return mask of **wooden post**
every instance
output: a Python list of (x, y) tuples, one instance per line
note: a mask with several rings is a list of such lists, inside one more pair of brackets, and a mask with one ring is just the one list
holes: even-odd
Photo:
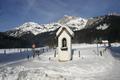
[(4, 49), (4, 54), (6, 54), (6, 49)]
[(97, 42), (97, 53), (99, 53), (98, 44)]
[(20, 54), (22, 51), (20, 47), (20, 49)]
[(39, 58), (40, 52), (39, 50), (38, 56)]
[(28, 54), (27, 57), (28, 61), (30, 57)]
[(102, 51), (100, 51), (100, 55), (102, 56)]
[(27, 47), (27, 51), (28, 53), (28, 49)]
[(44, 47), (43, 49), (43, 54), (44, 52)]
[(56, 51), (55, 49), (54, 57), (56, 57)]
[(79, 52), (79, 58), (80, 56), (80, 50)]

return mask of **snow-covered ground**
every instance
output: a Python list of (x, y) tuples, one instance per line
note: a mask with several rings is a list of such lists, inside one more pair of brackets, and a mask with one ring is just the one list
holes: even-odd
[[(9, 56), (11, 54), (3, 55), (5, 54), (0, 54), (1, 55), (2, 55), (7, 56), (8, 60), (10, 60), (10, 61), (9, 62), (3, 63), (0, 62), (0, 80), (119, 80), (120, 78), (120, 64), (119, 57), (114, 56), (114, 54), (120, 55), (120, 44), (118, 43), (114, 43), (111, 48), (105, 48), (104, 45), (98, 45), (99, 47), (97, 50), (96, 45), (97, 44), (73, 44), (73, 52), (74, 52), (72, 61), (64, 62), (60, 62), (55, 58), (53, 57), (55, 52), (54, 48), (47, 51), (46, 51), (42, 54), (33, 58), (32, 56), (32, 52), (30, 51), (18, 53), (17, 53), (13, 55), (20, 54), (19, 56), (12, 56), (14, 55)], [(23, 57), (25, 58), (17, 59), (17, 61), (15, 57), (17, 57), (18, 58), (22, 56)], [(27, 60), (27, 56), (29, 54), (31, 54), (30, 58), (28, 59)], [(15, 60), (13, 60), (11, 61), (11, 58)], [(79, 58), (79, 54), (80, 52), (80, 56)], [(100, 53), (102, 53), (102, 57), (101, 55)], [(23, 54), (27, 54), (27, 55), (25, 55)], [(1, 56), (0, 57), (1, 59)]]

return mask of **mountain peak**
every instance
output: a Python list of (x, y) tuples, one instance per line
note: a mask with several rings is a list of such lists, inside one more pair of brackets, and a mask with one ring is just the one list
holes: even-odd
[(39, 27), (41, 26), (37, 23), (33, 22), (27, 22), (23, 24), (19, 27), (14, 28), (16, 29), (25, 28), (32, 27), (30, 26), (35, 27)]
[(63, 24), (64, 24), (70, 21), (71, 20), (78, 18), (74, 16), (63, 15), (65, 16), (59, 20), (58, 19), (58, 23)]
[(84, 28), (87, 22), (87, 19), (81, 18), (82, 17), (70, 16), (66, 15), (58, 21), (58, 23), (63, 24), (73, 29), (74, 30), (79, 30)]

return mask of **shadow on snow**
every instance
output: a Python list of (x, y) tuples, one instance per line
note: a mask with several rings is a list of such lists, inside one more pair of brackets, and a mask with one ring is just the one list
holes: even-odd
[(120, 46), (116, 46), (118, 47), (110, 47), (109, 49), (111, 50), (113, 58), (114, 57), (120, 59)]
[(27, 58), (29, 54), (29, 57), (32, 57), (33, 53), (31, 52), (22, 52), (20, 53), (13, 53), (9, 54), (11, 53), (7, 54), (0, 54), (0, 63), (5, 63), (19, 60)]

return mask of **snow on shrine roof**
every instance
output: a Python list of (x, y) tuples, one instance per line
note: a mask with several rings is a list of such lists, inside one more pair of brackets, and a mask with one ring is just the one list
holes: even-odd
[(69, 34), (73, 37), (74, 35), (74, 33), (69, 27), (65, 26), (61, 26), (58, 31), (57, 30), (56, 36), (59, 36), (64, 29), (66, 29)]

